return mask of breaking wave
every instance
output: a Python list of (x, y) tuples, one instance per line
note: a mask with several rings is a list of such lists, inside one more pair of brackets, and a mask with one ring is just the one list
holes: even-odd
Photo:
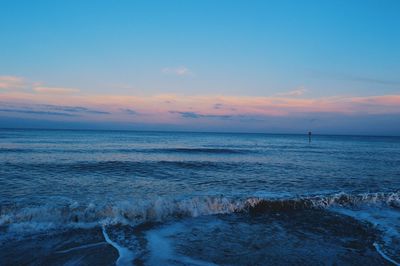
[(0, 231), (17, 231), (47, 230), (53, 228), (74, 226), (79, 227), (88, 227), (111, 224), (128, 224), (135, 225), (147, 222), (161, 222), (166, 220), (200, 216), (204, 215), (225, 214), (242, 212), (259, 213), (275, 211), (284, 211), (319, 208), (340, 207), (348, 207), (364, 205), (383, 205), (395, 208), (400, 208), (400, 192), (392, 192), (390, 193), (369, 193), (352, 195), (344, 193), (322, 196), (313, 196), (293, 198), (264, 198), (260, 197), (238, 198), (231, 198), (220, 196), (195, 197), (184, 199), (170, 199), (160, 198), (150, 201), (131, 201), (111, 202), (100, 204), (93, 203), (83, 204), (70, 200), (55, 200), (41, 206), (19, 208), (11, 206), (0, 206)]

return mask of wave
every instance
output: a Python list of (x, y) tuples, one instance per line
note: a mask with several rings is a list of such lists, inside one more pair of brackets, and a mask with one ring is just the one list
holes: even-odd
[(217, 154), (239, 154), (253, 152), (250, 150), (240, 149), (220, 148), (172, 148), (162, 149), (156, 150), (160, 152), (181, 153), (187, 153), (191, 154), (198, 153)]
[(375, 205), (380, 204), (384, 204), (391, 207), (400, 208), (400, 192), (393, 192), (389, 193), (368, 193), (352, 195), (353, 194), (340, 193), (327, 196), (322, 196), (302, 197), (295, 199), (271, 200), (263, 200), (249, 210), (253, 212), (275, 211), (292, 210), (306, 209), (319, 208), (328, 208), (332, 206), (352, 207), (364, 204), (370, 204)]
[(0, 148), (0, 153), (30, 153), (35, 152), (35, 149), (23, 148)]
[(231, 198), (220, 196), (211, 196), (195, 197), (184, 199), (170, 199), (160, 198), (150, 201), (131, 201), (111, 202), (100, 204), (91, 203), (83, 204), (70, 200), (50, 200), (47, 204), (40, 206), (20, 208), (1, 206), (0, 211), (0, 230), (13, 231), (47, 230), (52, 228), (73, 226), (80, 227), (87, 227), (111, 224), (137, 224), (149, 222), (161, 222), (170, 219), (176, 219), (188, 217), (195, 217), (204, 215), (225, 214), (242, 212), (257, 213), (301, 210), (308, 209), (336, 207), (349, 207), (367, 204), (376, 206), (380, 204), (400, 209), (400, 192), (392, 192), (390, 193), (382, 193), (350, 194), (342, 193), (324, 196), (313, 196), (293, 198), (263, 198), (259, 197), (237, 198)]
[(226, 148), (211, 148), (206, 147), (192, 148), (131, 148), (106, 148), (102, 149), (98, 148), (93, 148), (88, 151), (87, 149), (81, 149), (78, 147), (74, 149), (62, 148), (57, 148), (40, 147), (36, 148), (0, 148), (0, 153), (50, 153), (48, 152), (57, 153), (161, 153), (173, 153), (196, 154), (237, 154), (254, 153), (258, 150), (252, 149)]
[[(236, 168), (238, 167), (239, 163), (235, 162), (224, 162), (202, 161), (176, 161), (159, 160), (155, 161), (82, 161), (70, 163), (47, 162), (31, 163), (14, 163), (6, 162), (1, 165), (14, 168), (20, 171), (29, 170), (29, 171), (36, 170), (43, 172), (52, 172), (55, 170), (62, 172), (72, 171), (77, 172), (86, 172), (93, 173), (102, 172), (106, 173), (113, 172), (113, 174), (130, 172), (137, 173), (144, 173), (146, 174), (159, 171), (161, 173), (165, 173), (166, 170), (178, 168), (191, 169), (214, 170), (226, 170)], [(260, 165), (262, 163), (250, 163), (254, 166)]]

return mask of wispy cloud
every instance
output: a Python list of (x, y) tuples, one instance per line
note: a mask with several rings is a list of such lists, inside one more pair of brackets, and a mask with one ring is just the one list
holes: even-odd
[(305, 89), (307, 88), (302, 87), (298, 88), (298, 89), (287, 92), (277, 94), (278, 96), (289, 97), (296, 97), (301, 96), (307, 92), (309, 90)]
[(84, 107), (78, 106), (69, 106), (55, 105), (43, 104), (39, 104), (34, 106), (41, 108), (44, 108), (61, 111), (75, 113), (80, 113), (99, 114), (110, 114), (110, 112), (92, 109)]
[(41, 82), (36, 82), (30, 81), (24, 78), (16, 76), (0, 76), (0, 89), (9, 90), (16, 90), (16, 89), (20, 90), (29, 91), (42, 94), (61, 94), (61, 95), (78, 93), (79, 89), (74, 88), (58, 87), (46, 86)]
[(213, 118), (224, 119), (228, 119), (232, 117), (232, 115), (227, 115), (209, 114), (202, 114), (194, 112), (176, 111), (169, 111), (169, 113), (174, 114), (178, 114), (184, 118), (195, 118), (193, 119), (200, 118)]
[(184, 76), (191, 75), (192, 73), (188, 68), (184, 66), (179, 66), (181, 67), (167, 67), (162, 69), (161, 72), (165, 74), (175, 75), (180, 76)]
[(79, 89), (70, 88), (56, 87), (47, 87), (41, 86), (39, 87), (35, 87), (32, 89), (36, 92), (46, 94), (71, 94), (79, 92)]
[(25, 87), (25, 81), (22, 77), (12, 76), (0, 76), (0, 89), (19, 89)]
[(61, 116), (74, 117), (78, 116), (77, 114), (73, 114), (60, 112), (46, 111), (35, 110), (29, 109), (0, 109), (0, 112), (14, 113), (18, 113), (40, 115), (52, 115)]
[(236, 108), (227, 106), (223, 105), (225, 104), (220, 103), (216, 103), (213, 105), (213, 109), (217, 110), (221, 110), (236, 111)]
[(212, 108), (217, 109), (221, 109), (223, 106), (223, 104), (219, 103), (214, 104), (214, 107)]
[(34, 115), (48, 115), (55, 116), (76, 117), (86, 115), (95, 114), (99, 114), (101, 115), (106, 114), (110, 114), (110, 112), (97, 110), (79, 106), (68, 106), (45, 104), (32, 104), (26, 103), (28, 104), (18, 103), (10, 103), (0, 102), (1, 107), (0, 112), (7, 113), (16, 113)]
[(130, 115), (136, 115), (139, 113), (131, 109), (127, 108), (128, 109), (120, 109), (122, 112)]

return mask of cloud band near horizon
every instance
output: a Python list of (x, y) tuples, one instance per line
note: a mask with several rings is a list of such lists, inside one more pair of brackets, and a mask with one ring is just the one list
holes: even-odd
[(206, 126), (221, 123), (239, 124), (245, 122), (247, 127), (251, 122), (255, 124), (268, 118), (302, 118), (309, 121), (322, 115), (328, 115), (332, 117), (364, 117), (380, 115), (388, 115), (400, 118), (400, 95), (352, 96), (340, 96), (317, 98), (306, 98), (303, 94), (306, 90), (302, 88), (292, 92), (279, 94), (275, 96), (250, 96), (161, 94), (144, 96), (101, 94), (85, 94), (78, 89), (46, 86), (42, 84), (30, 83), (23, 78), (7, 76), (0, 78), (0, 117), (8, 117), (13, 116), (21, 118), (42, 119), (47, 120), (86, 121), (155, 124), (191, 125), (198, 122)]

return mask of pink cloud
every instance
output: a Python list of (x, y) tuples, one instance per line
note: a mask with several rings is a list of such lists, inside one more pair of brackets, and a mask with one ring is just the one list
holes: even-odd
[(34, 87), (33, 89), (35, 92), (47, 94), (70, 94), (79, 92), (79, 90), (77, 89), (72, 88), (54, 87), (45, 87), (42, 86), (38, 87)]
[(15, 76), (0, 76), (0, 89), (17, 89), (22, 88), (25, 86), (25, 82), (23, 78)]
[(392, 106), (400, 106), (400, 95), (384, 95), (382, 96), (378, 96), (362, 97), (358, 97), (352, 98), (352, 102), (357, 103), (373, 105)]
[[(36, 86), (30, 90), (7, 90), (0, 94), (0, 101), (22, 104), (44, 104), (80, 106), (110, 113), (106, 116), (100, 116), (95, 113), (86, 113), (82, 115), (91, 119), (110, 119), (114, 121), (133, 121), (155, 123), (159, 122), (166, 123), (185, 123), (191, 114), (201, 119), (215, 120), (219, 118), (251, 116), (264, 117), (268, 116), (279, 117), (297, 116), (314, 113), (333, 113), (345, 115), (372, 114), (400, 114), (400, 95), (386, 95), (362, 97), (347, 97), (341, 96), (317, 98), (291, 97), (287, 96), (261, 97), (216, 95), (193, 95), (163, 94), (143, 96), (121, 95), (90, 95), (78, 94), (79, 90), (75, 89), (59, 87)], [(19, 84), (24, 79), (16, 79), (10, 78), (0, 80), (4, 82)], [(135, 110), (136, 115), (132, 115), (127, 112), (121, 112), (121, 110)], [(219, 108), (214, 108), (218, 104)]]
[[(212, 95), (194, 96), (176, 95), (170, 94), (147, 96), (98, 95), (66, 95), (59, 93), (54, 95), (46, 94), (36, 94), (24, 92), (12, 92), (2, 95), (2, 100), (53, 103), (60, 103), (78, 104), (92, 106), (101, 106), (106, 109), (129, 108), (140, 109), (144, 113), (160, 113), (167, 112), (173, 109), (180, 111), (194, 111), (206, 114), (225, 115), (249, 114), (266, 115), (288, 115), (297, 113), (322, 112), (327, 112), (349, 114), (370, 111), (370, 107), (373, 105), (382, 111), (388, 110), (388, 107), (394, 111), (400, 112), (400, 95), (373, 96), (371, 97), (335, 97), (311, 99), (301, 98), (269, 97), (221, 96)], [(215, 103), (223, 104), (224, 108), (214, 109)], [(54, 90), (57, 92), (65, 92), (62, 90)]]

